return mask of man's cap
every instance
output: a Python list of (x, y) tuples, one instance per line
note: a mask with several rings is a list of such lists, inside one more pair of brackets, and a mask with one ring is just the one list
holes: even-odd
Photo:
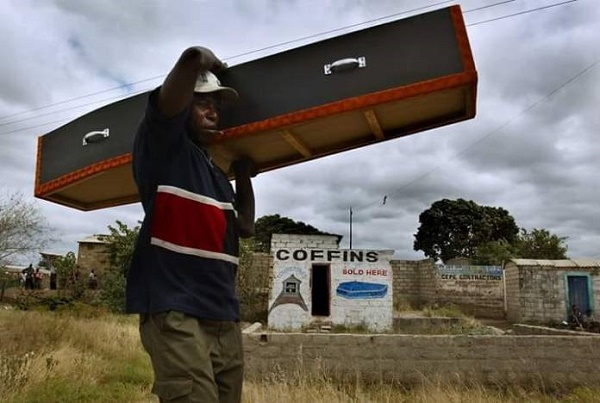
[(233, 103), (239, 99), (237, 91), (232, 88), (223, 86), (221, 84), (217, 77), (210, 71), (206, 71), (200, 73), (197, 78), (194, 90), (197, 93), (218, 93), (221, 97), (222, 101), (227, 104)]

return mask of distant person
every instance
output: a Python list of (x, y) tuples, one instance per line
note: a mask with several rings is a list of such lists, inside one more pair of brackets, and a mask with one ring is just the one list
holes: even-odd
[(36, 267), (34, 274), (34, 288), (38, 290), (39, 290), (42, 288), (42, 284), (43, 274), (38, 267), (37, 269)]
[(146, 111), (138, 129), (133, 150), (133, 172), (145, 214), (127, 280), (126, 311), (140, 314), (141, 340), (152, 361), (155, 378), (152, 392), (158, 395), (161, 401), (196, 402), (240, 402), (243, 377), (242, 343), (238, 301), (235, 290), (240, 237), (252, 236), (254, 232), (254, 197), (250, 178), (255, 174), (251, 160), (242, 159), (233, 163), (236, 185), (235, 194), (227, 177), (212, 160), (206, 147), (222, 134), (218, 129), (220, 107), (239, 98), (235, 90), (222, 86), (213, 72), (226, 67), (208, 48), (195, 47), (185, 50), (161, 86), (150, 94)]
[(21, 272), (25, 274), (25, 289), (28, 290), (33, 290), (34, 288), (34, 270), (32, 264), (31, 264)]
[(70, 274), (69, 281), (70, 288), (74, 289), (78, 289), (80, 286), (80, 271), (78, 266), (75, 267), (75, 268), (71, 270)]
[(91, 270), (91, 271), (88, 276), (88, 288), (93, 289), (97, 289), (98, 285), (98, 280), (94, 270)]
[(56, 269), (52, 266), (51, 265), (50, 272), (50, 289), (52, 290), (56, 290), (57, 288), (57, 276)]
[(20, 288), (23, 289), (27, 288), (26, 287), (26, 275), (24, 271), (23, 271), (20, 273), (19, 274)]
[(577, 328), (581, 330), (583, 330), (583, 325), (584, 319), (583, 314), (579, 308), (576, 304), (572, 304), (571, 309), (571, 314), (569, 318), (569, 324), (570, 324), (572, 328)]

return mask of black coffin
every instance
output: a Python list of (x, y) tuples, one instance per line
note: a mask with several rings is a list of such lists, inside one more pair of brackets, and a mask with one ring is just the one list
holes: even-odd
[[(222, 112), (221, 121), (226, 134), (210, 149), (215, 160), (227, 173), (232, 160), (244, 155), (252, 158), (262, 172), (472, 118), (475, 114), (477, 75), (459, 5), (351, 33), (231, 67), (219, 76), (223, 84), (236, 88), (241, 100), (233, 107)], [(135, 202), (138, 198), (131, 172), (131, 148), (136, 128), (143, 113), (147, 97), (145, 93), (109, 105), (87, 114), (39, 138), (35, 195), (39, 197), (83, 210), (89, 210)]]

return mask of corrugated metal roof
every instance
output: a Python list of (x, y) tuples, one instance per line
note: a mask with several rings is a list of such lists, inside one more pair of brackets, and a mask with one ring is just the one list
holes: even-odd
[(555, 260), (526, 259), (511, 259), (510, 261), (519, 266), (542, 266), (546, 267), (569, 268), (577, 267), (584, 268), (589, 268), (600, 267), (600, 259), (577, 259)]
[(79, 243), (100, 243), (102, 244), (107, 243), (106, 239), (109, 235), (97, 234), (88, 236), (81, 240), (77, 241)]

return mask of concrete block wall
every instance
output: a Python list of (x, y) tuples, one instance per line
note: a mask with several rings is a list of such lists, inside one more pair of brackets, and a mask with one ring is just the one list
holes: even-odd
[(297, 249), (301, 248), (308, 249), (336, 249), (339, 247), (338, 242), (338, 237), (330, 235), (305, 235), (283, 234), (272, 234), (271, 245), (271, 250), (280, 249)]
[(412, 307), (419, 308), (425, 305), (434, 303), (443, 304), (451, 303), (460, 307), (465, 313), (479, 317), (504, 318), (504, 288), (502, 280), (463, 279), (459, 276), (455, 279), (442, 279), (431, 259), (418, 261), (411, 261), (397, 260), (391, 262), (394, 276), (394, 303), (396, 304), (402, 299), (408, 302)]
[(522, 321), (520, 301), (520, 280), (519, 271), (517, 267), (513, 265), (507, 265), (504, 271), (506, 294), (506, 319), (513, 323), (518, 323)]
[(432, 302), (438, 302), (436, 297), (438, 292), (439, 286), (439, 281), (436, 268), (432, 260), (421, 260), (423, 261), (418, 261), (419, 263), (417, 267), (420, 284), (422, 284), (420, 292), (420, 298), (427, 303)]
[(598, 384), (600, 380), (597, 364), (600, 360), (600, 337), (540, 336), (425, 336), (381, 334), (377, 335), (273, 333), (252, 333), (244, 335), (245, 372), (248, 379), (253, 379), (285, 375), (294, 380), (299, 376), (327, 376), (337, 379), (362, 379), (368, 381), (398, 381), (404, 383), (416, 383), (428, 379), (440, 379), (456, 383), (461, 381), (495, 384), (521, 384), (545, 386)]
[(251, 270), (254, 274), (262, 279), (266, 279), (265, 284), (268, 288), (269, 281), (268, 280), (272, 275), (273, 259), (269, 253), (255, 252), (251, 254), (252, 263), (251, 261)]
[(476, 279), (461, 279), (459, 275), (456, 279), (445, 279), (438, 281), (436, 296), (437, 303), (446, 302), (450, 302), (459, 306), (464, 313), (477, 317), (498, 318), (505, 318), (504, 303), (504, 286), (501, 278), (492, 280)]
[(597, 269), (578, 267), (563, 268), (539, 266), (520, 266), (510, 263), (506, 266), (507, 310), (507, 318), (513, 322), (520, 322), (546, 324), (550, 322), (555, 322), (567, 319), (569, 314), (568, 299), (565, 281), (565, 276), (571, 274), (575, 275), (590, 274), (593, 298), (592, 305), (597, 309), (600, 305), (600, 277)]
[(93, 270), (100, 277), (105, 272), (109, 265), (107, 251), (107, 244), (96, 242), (85, 243), (80, 241), (78, 249), (77, 263), (82, 270), (82, 272), (86, 274)]
[(519, 273), (521, 321), (528, 323), (545, 323), (562, 318), (566, 315), (566, 303), (564, 283), (561, 272), (553, 268), (530, 266), (520, 268)]
[(433, 300), (436, 286), (435, 268), (432, 260), (427, 259), (418, 261), (398, 260), (392, 260), (391, 263), (394, 278), (393, 282), (394, 298), (394, 304), (398, 303), (401, 298), (415, 308), (419, 308)]

